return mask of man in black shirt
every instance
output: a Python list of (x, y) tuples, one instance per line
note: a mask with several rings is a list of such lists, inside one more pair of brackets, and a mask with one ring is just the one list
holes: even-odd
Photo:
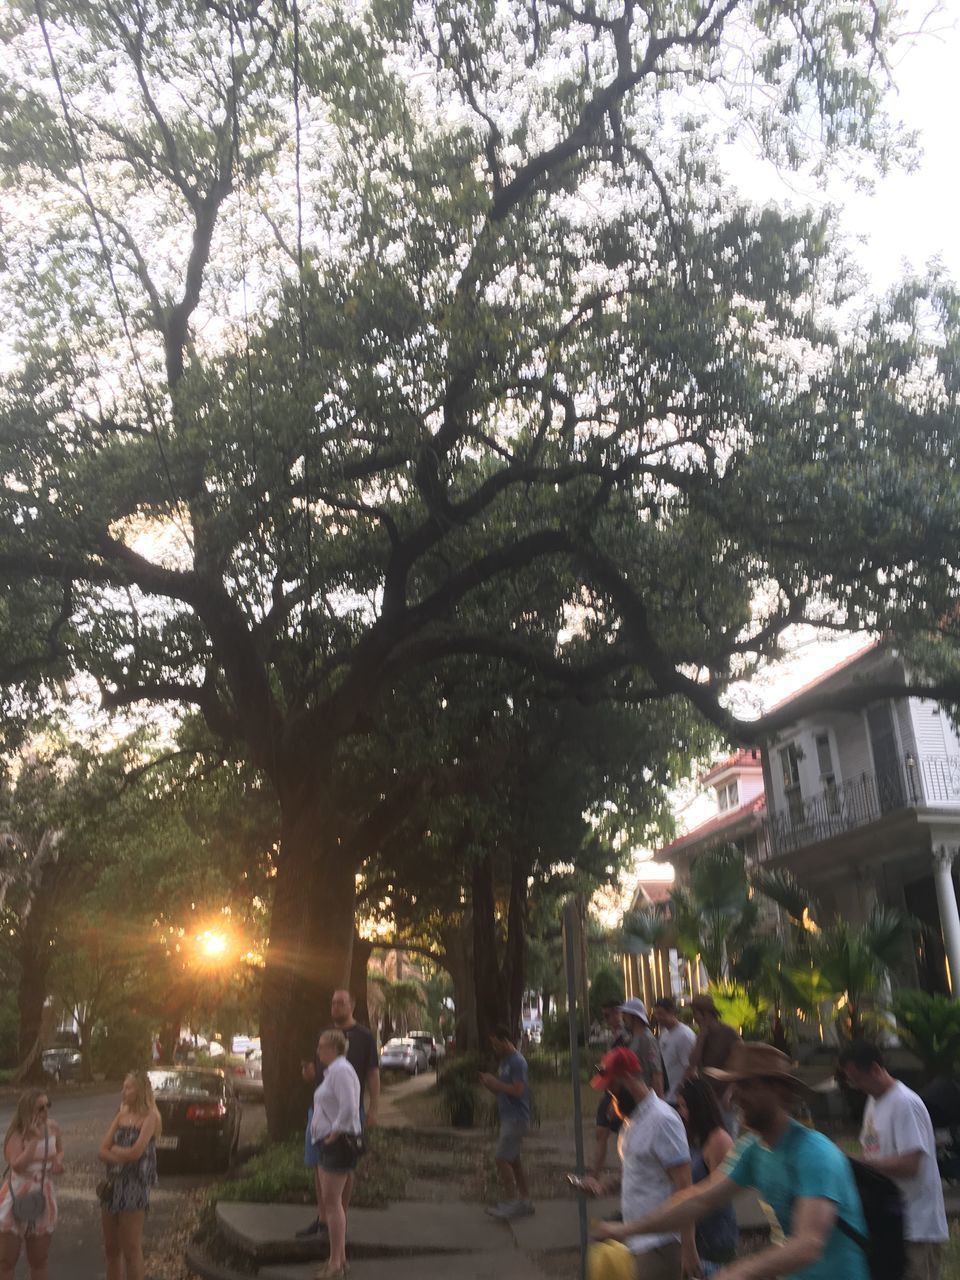
[[(355, 1001), (347, 990), (336, 990), (331, 1001), (331, 1016), (334, 1026), (344, 1034), (347, 1040), (347, 1058), (357, 1074), (361, 1085), (360, 1117), (365, 1129), (376, 1124), (380, 1095), (379, 1059), (375, 1038), (370, 1030), (354, 1020)], [(296, 1233), (300, 1237), (326, 1233), (320, 1192), (319, 1169), (310, 1135), (310, 1116), (308, 1115), (305, 1145), (305, 1165), (313, 1169), (319, 1216), (306, 1228)], [(303, 1077), (314, 1091), (323, 1080), (323, 1066), (315, 1054), (313, 1062), (305, 1061), (302, 1065)], [(344, 1209), (348, 1207), (354, 1183), (354, 1174), (348, 1175), (343, 1194)]]

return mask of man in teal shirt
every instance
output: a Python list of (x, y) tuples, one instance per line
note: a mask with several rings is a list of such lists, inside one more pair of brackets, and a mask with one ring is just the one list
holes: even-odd
[(679, 1229), (728, 1203), (742, 1188), (753, 1187), (773, 1212), (779, 1227), (770, 1246), (715, 1273), (714, 1280), (773, 1280), (787, 1276), (802, 1280), (870, 1280), (862, 1246), (846, 1232), (865, 1238), (866, 1224), (848, 1159), (828, 1138), (794, 1121), (790, 1107), (794, 1095), (806, 1087), (792, 1074), (790, 1060), (771, 1045), (744, 1043), (737, 1047), (726, 1070), (708, 1069), (716, 1079), (734, 1083), (734, 1097), (742, 1111), (744, 1124), (752, 1130), (709, 1178), (674, 1196), (653, 1214), (639, 1222), (598, 1224), (593, 1233), (599, 1238), (625, 1239), (633, 1235)]

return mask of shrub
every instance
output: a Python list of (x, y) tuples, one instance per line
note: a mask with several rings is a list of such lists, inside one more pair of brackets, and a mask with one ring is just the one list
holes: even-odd
[(943, 995), (933, 995), (917, 990), (900, 992), (894, 999), (894, 1009), (899, 1035), (920, 1059), (928, 1072), (935, 1077), (949, 1077), (960, 1071), (960, 1003)]
[(610, 965), (604, 965), (598, 969), (590, 985), (589, 994), (589, 1009), (591, 1022), (601, 1022), (603, 1018), (603, 1004), (612, 1001), (622, 1003), (625, 997), (622, 975)]
[(456, 1127), (468, 1128), (474, 1125), (480, 1105), (478, 1078), (483, 1066), (479, 1055), (467, 1053), (444, 1061), (438, 1080), (438, 1089), (441, 1111), (448, 1123)]
[(150, 1023), (140, 1016), (124, 1011), (120, 1011), (94, 1033), (91, 1049), (93, 1072), (101, 1073), (111, 1080), (121, 1078), (131, 1071), (146, 1069), (151, 1064), (151, 1036)]
[[(243, 1202), (312, 1204), (315, 1196), (312, 1177), (304, 1166), (303, 1136), (268, 1145), (242, 1165), (236, 1176), (212, 1188), (212, 1199)], [(366, 1153), (359, 1163), (352, 1203), (359, 1208), (380, 1208), (403, 1196), (405, 1185), (399, 1135), (375, 1127), (366, 1134)]]

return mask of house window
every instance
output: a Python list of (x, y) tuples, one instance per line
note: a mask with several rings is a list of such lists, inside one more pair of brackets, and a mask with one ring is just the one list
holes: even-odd
[(803, 821), (804, 813), (800, 784), (799, 765), (800, 753), (795, 743), (791, 743), (780, 750), (780, 756), (783, 780), (784, 792), (790, 817), (793, 823), (799, 823)]
[(720, 811), (724, 811), (737, 808), (739, 804), (738, 784), (735, 780), (717, 788), (718, 806)]
[(836, 779), (833, 763), (829, 737), (827, 733), (817, 734), (815, 740), (821, 784), (826, 800), (829, 812), (834, 813), (838, 812), (838, 803)]

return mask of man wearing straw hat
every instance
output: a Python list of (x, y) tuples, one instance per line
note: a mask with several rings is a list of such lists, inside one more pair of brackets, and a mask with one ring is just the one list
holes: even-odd
[(868, 1280), (866, 1256), (860, 1243), (866, 1236), (866, 1223), (847, 1157), (827, 1137), (803, 1126), (793, 1118), (791, 1104), (806, 1087), (793, 1073), (790, 1058), (773, 1047), (762, 1043), (740, 1043), (725, 1070), (706, 1068), (713, 1078), (733, 1086), (734, 1099), (752, 1133), (741, 1141), (722, 1167), (692, 1188), (677, 1193), (665, 1204), (635, 1221), (597, 1223), (593, 1232), (598, 1238), (622, 1240), (640, 1233), (657, 1233), (686, 1227), (729, 1202), (740, 1190), (751, 1186), (772, 1209), (782, 1240), (717, 1272), (714, 1280), (772, 1280), (789, 1276), (804, 1280)]

